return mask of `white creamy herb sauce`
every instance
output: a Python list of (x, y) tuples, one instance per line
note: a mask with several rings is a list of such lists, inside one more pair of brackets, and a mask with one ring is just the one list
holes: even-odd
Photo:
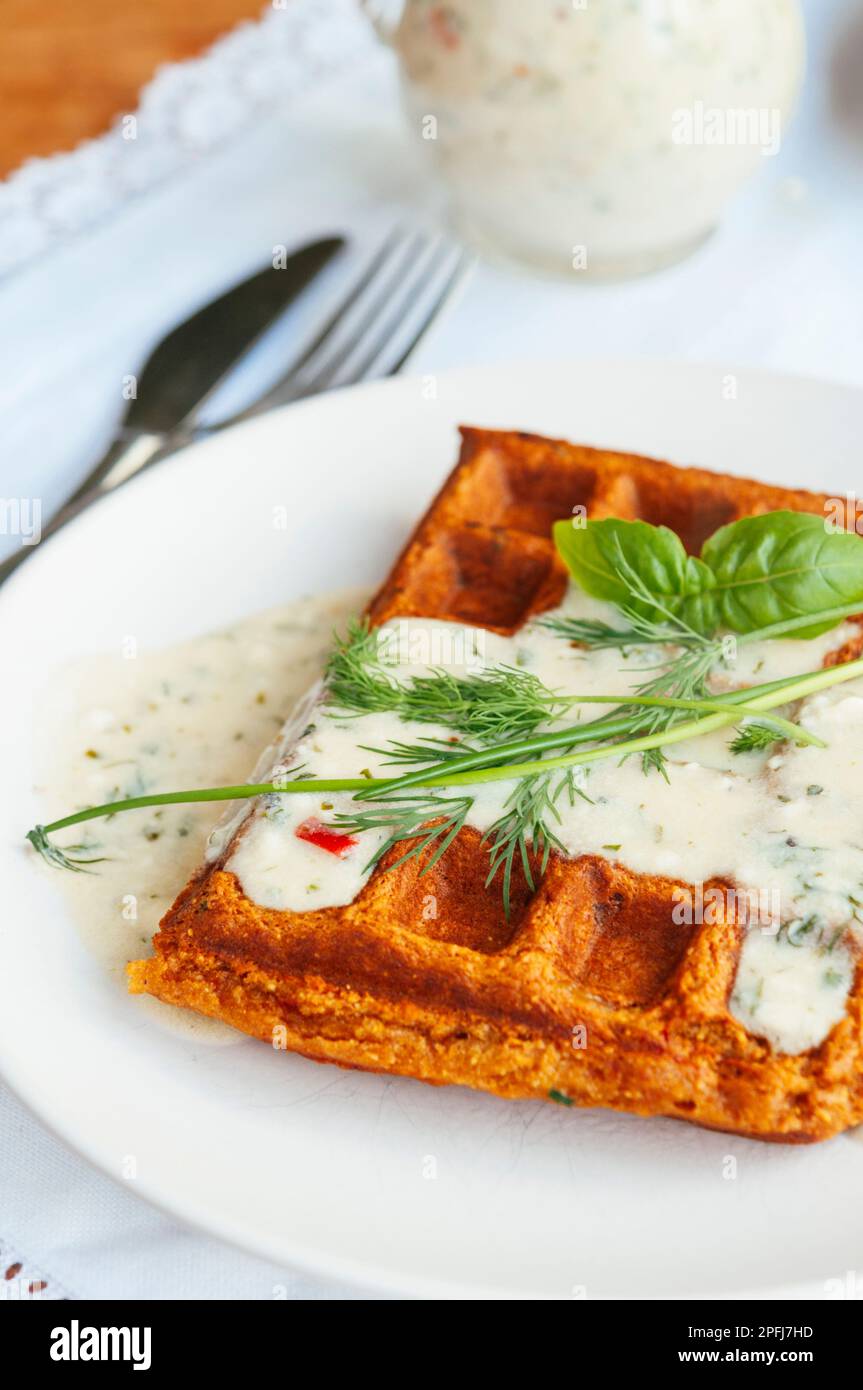
[[(569, 0), (408, 0), (392, 41), (401, 61), (408, 109), (454, 191), (467, 222), (495, 244), (564, 269), (657, 252), (702, 236), (714, 226), (729, 195), (779, 144), (781, 125), (802, 69), (802, 28), (796, 0), (722, 0), (652, 4), (645, 0), (602, 0), (576, 5)], [(758, 117), (758, 129), (735, 134), (727, 113)], [(716, 127), (705, 133), (682, 120), (699, 113)], [(589, 255), (586, 264), (571, 259), (580, 245)]]
[[(246, 781), (263, 748), (277, 736), (292, 708), (322, 671), (334, 629), (363, 607), (367, 593), (355, 591), (302, 599), (177, 646), (127, 659), (122, 651), (83, 659), (60, 671), (36, 713), (37, 787), (47, 820), (89, 805), (154, 791), (234, 784)], [(129, 812), (66, 832), (65, 843), (82, 842), (105, 857), (89, 874), (48, 871), (60, 882), (86, 945), (123, 989), (127, 961), (149, 953), (151, 938), (163, 914), (202, 861), (207, 838), (224, 807), (217, 803), (196, 803)], [(242, 1034), (199, 1016), (143, 996), (139, 1002), (164, 1024), (208, 1042), (241, 1042)]]
[[(853, 976), (858, 914), (863, 922), (863, 682), (854, 681), (803, 701), (797, 717), (830, 745), (732, 755), (733, 729), (668, 747), (668, 778), (643, 771), (639, 757), (603, 760), (580, 772), (585, 798), (561, 799), (555, 832), (570, 854), (595, 853), (634, 869), (698, 884), (721, 878), (757, 895), (783, 922), (747, 931), (730, 1005), (733, 1016), (780, 1051), (795, 1053), (818, 1044), (842, 1017)], [(276, 748), (259, 760), (255, 780), (301, 765), (307, 777), (391, 776), (398, 773), (374, 747), (451, 734), (441, 726), (404, 722), (391, 713), (344, 717), (313, 702), (333, 627), (362, 605), (358, 595), (299, 602), (171, 651), (127, 662), (107, 656), (80, 669), (44, 716), (46, 819), (80, 806), (149, 790), (216, 785), (249, 779), (256, 750), (276, 738)], [(218, 805), (191, 805), (132, 812), (89, 826), (85, 842), (109, 857), (96, 874), (63, 876), (89, 942), (114, 972), (146, 947), (159, 918), (197, 865), (208, 831), (210, 860), (223, 853), (239, 824), (244, 830), (225, 863), (250, 899), (265, 907), (300, 911), (352, 902), (367, 878), (367, 864), (387, 834), (369, 830), (341, 857), (296, 836), (310, 818), (326, 824), (352, 809), (350, 793), (303, 794), (239, 803), (214, 827)], [(381, 630), (396, 681), (442, 667), (458, 673), (503, 665), (524, 668), (561, 693), (626, 696), (663, 657), (660, 649), (590, 651), (574, 647), (535, 621), (511, 637), (418, 618), (390, 624)], [(812, 641), (777, 641), (741, 647), (738, 663), (716, 674), (716, 688), (767, 681), (815, 669), (856, 630), (844, 625)], [(469, 824), (484, 832), (499, 817), (514, 782), (474, 786)], [(572, 588), (556, 614), (619, 621), (615, 611)], [(607, 707), (584, 705), (581, 718), (597, 718)], [(123, 914), (129, 894), (136, 900), (137, 920)], [(282, 720), (299, 700), (299, 711), (282, 730)]]
[[(863, 749), (863, 681), (806, 700), (801, 718), (831, 746), (734, 755), (729, 748), (733, 729), (668, 748), (668, 780), (656, 773), (644, 774), (639, 757), (604, 760), (581, 771), (586, 798), (561, 799), (555, 832), (569, 854), (594, 853), (635, 869), (697, 884), (720, 878), (754, 891), (753, 906), (779, 907), (782, 919), (748, 931), (730, 1007), (737, 1019), (781, 1050), (795, 1053), (819, 1043), (842, 1016), (855, 965), (843, 936), (863, 895), (862, 779), (853, 748)], [(534, 621), (510, 638), (416, 618), (381, 629), (385, 648), (396, 660), (387, 668), (396, 680), (427, 673), (431, 666), (459, 672), (503, 665), (523, 668), (560, 693), (625, 695), (654, 668), (663, 654), (655, 649), (592, 651), (576, 648)], [(385, 831), (366, 831), (342, 858), (297, 837), (297, 828), (310, 819), (326, 823), (351, 810), (350, 793), (273, 797), (239, 814), (253, 817), (226, 863), (250, 898), (266, 907), (296, 911), (349, 903), (365, 883), (367, 862), (387, 837)], [(306, 777), (397, 776), (383, 752), (391, 741), (449, 736), (445, 727), (404, 722), (391, 713), (346, 718), (317, 706), (308, 731), (275, 766), (278, 773), (300, 764)], [(820, 667), (825, 655), (854, 631), (845, 625), (813, 641), (777, 641), (741, 647), (737, 666), (718, 674), (717, 686), (769, 681)], [(466, 823), (485, 832), (500, 815), (515, 783), (499, 782), (470, 788), (475, 801)], [(573, 586), (556, 615), (595, 617), (615, 623), (615, 610), (586, 597)], [(581, 717), (597, 718), (607, 707), (586, 704)], [(210, 854), (222, 853), (227, 833), (217, 832)]]

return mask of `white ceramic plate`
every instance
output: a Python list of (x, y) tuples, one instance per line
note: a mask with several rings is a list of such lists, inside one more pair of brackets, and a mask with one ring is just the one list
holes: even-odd
[[(272, 1258), (373, 1287), (414, 1294), (657, 1297), (754, 1293), (806, 1286), (816, 1293), (863, 1262), (863, 1145), (851, 1137), (804, 1149), (768, 1146), (700, 1131), (683, 1124), (501, 1101), (465, 1090), (338, 1071), (244, 1040), (235, 1047), (211, 1048), (162, 1030), (96, 966), (79, 941), (49, 874), (37, 872), (20, 837), (39, 816), (32, 794), (31, 710), (35, 695), (65, 661), (81, 652), (112, 648), (129, 632), (143, 648), (178, 640), (304, 592), (377, 582), (456, 457), (456, 422), (524, 428), (816, 489), (853, 489), (863, 431), (863, 395), (838, 386), (708, 367), (574, 363), (463, 372), (378, 384), (328, 396), (259, 419), (169, 460), (98, 506), (49, 543), (0, 591), (4, 808), (0, 838), (0, 1066), (15, 1091), (67, 1142), (116, 1178), (127, 1154), (137, 1159), (137, 1191), (179, 1217)], [(273, 529), (273, 507), (290, 507), (289, 530)]]

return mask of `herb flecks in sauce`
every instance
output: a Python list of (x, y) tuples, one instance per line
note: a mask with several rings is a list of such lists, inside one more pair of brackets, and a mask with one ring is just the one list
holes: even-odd
[[(109, 655), (74, 662), (48, 690), (38, 713), (37, 770), (40, 796), (49, 817), (71, 807), (126, 794), (117, 784), (116, 766), (122, 761), (131, 786), (202, 785), (213, 778), (226, 783), (240, 782), (250, 773), (252, 761), (271, 737), (270, 713), (254, 699), (262, 689), (288, 704), (300, 699), (324, 668), (332, 631), (361, 609), (368, 595), (354, 591), (298, 603), (248, 618), (230, 630), (199, 637), (178, 647), (141, 655), (132, 661)], [(176, 895), (201, 863), (208, 835), (222, 808), (216, 803), (158, 807), (160, 839), (146, 839), (150, 818), (119, 814), (93, 824), (99, 835), (74, 833), (75, 848), (51, 849), (82, 861), (76, 874), (59, 877), (87, 946), (122, 986), (126, 961), (139, 955)], [(139, 1002), (166, 1026), (222, 1043), (240, 1041), (229, 1029), (152, 1001)], [(195, 697), (195, 718), (178, 698), (161, 696), (165, 686)], [(97, 761), (83, 756), (95, 736), (104, 755)], [(245, 725), (237, 740), (231, 731)]]

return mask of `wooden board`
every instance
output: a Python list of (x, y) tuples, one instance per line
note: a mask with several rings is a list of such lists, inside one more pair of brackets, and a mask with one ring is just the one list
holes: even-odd
[(206, 0), (205, 4), (184, 5), (178, 0), (146, 0), (130, 5), (111, 0), (1, 0), (0, 19), (0, 178), (31, 157), (67, 150), (109, 128), (113, 117), (136, 109), (139, 91), (162, 63), (184, 60), (197, 54), (241, 20), (259, 16), (263, 8), (261, 0)]

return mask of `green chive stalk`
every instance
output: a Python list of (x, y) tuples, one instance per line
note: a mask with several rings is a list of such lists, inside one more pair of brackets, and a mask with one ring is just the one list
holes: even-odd
[[(526, 777), (671, 745), (729, 726), (740, 718), (764, 713), (782, 705), (863, 675), (863, 657), (847, 663), (728, 694), (722, 701), (686, 701), (640, 696), (640, 704), (711, 710), (710, 714), (648, 734), (552, 758), (500, 764), (501, 756), (518, 756), (572, 743), (588, 726), (578, 726), (466, 755), (451, 761), (445, 770), (430, 775), (428, 768), (399, 778), (298, 778), (291, 780), (149, 794), (84, 809), (28, 832), (27, 839), (45, 857), (59, 863), (63, 856), (50, 843), (48, 836), (64, 829), (129, 810), (163, 805), (242, 800), (264, 795), (333, 792), (362, 792), (364, 799), (412, 786), (427, 788), (470, 786)], [(811, 734), (784, 720), (795, 739), (813, 742)], [(613, 703), (619, 696), (581, 696), (582, 703)], [(480, 758), (497, 760), (495, 765), (465, 768), (465, 760)], [(593, 722), (594, 737), (602, 720)]]

